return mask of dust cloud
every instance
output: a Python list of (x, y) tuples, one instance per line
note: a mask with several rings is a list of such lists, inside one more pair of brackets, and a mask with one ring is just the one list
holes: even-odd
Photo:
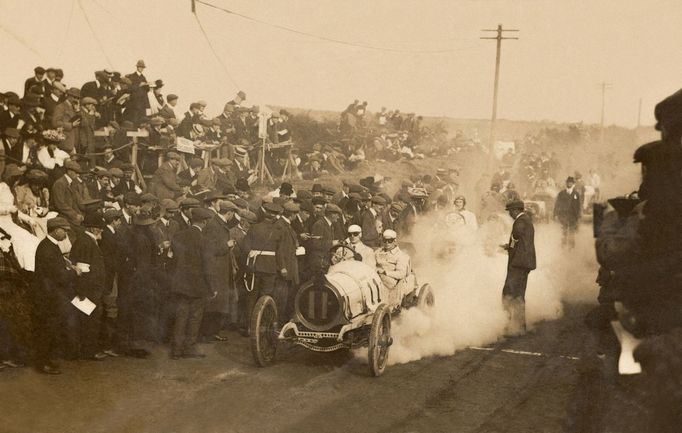
[[(475, 232), (463, 233), (461, 228), (455, 230), (454, 236), (436, 229), (433, 218), (423, 219), (415, 228), (413, 243), (417, 253), (413, 255), (413, 265), (420, 284), (429, 283), (435, 291), (436, 306), (427, 313), (415, 308), (404, 311), (393, 322), (392, 333), (394, 340), (389, 359), (390, 364), (410, 362), (431, 356), (446, 356), (471, 346), (485, 346), (503, 338), (506, 316), (501, 304), (501, 292), (506, 275), (507, 253), (497, 246), (508, 241), (512, 220), (506, 215), (501, 215), (497, 222), (488, 223)], [(598, 288), (594, 282), (597, 268), (590, 225), (584, 223), (578, 232), (576, 248), (571, 251), (561, 249), (561, 237), (559, 224), (535, 224), (538, 268), (530, 273), (526, 295), (526, 318), (530, 332), (540, 322), (560, 318), (563, 313), (563, 303), (596, 302)], [(443, 254), (443, 242), (455, 238), (455, 251)]]

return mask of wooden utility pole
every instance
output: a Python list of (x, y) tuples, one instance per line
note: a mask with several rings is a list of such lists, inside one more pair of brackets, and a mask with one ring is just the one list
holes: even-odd
[(195, 0), (191, 0), (191, 11), (192, 13), (196, 13), (196, 5)]
[(611, 83), (601, 82), (600, 85), (602, 94), (601, 105), (600, 131), (600, 145), (604, 145), (604, 133), (605, 111), (605, 96), (606, 90), (611, 88)]
[(489, 169), (492, 170), (494, 163), (494, 144), (496, 140), (497, 103), (498, 99), (499, 81), (502, 40), (511, 39), (518, 40), (518, 37), (503, 37), (503, 32), (519, 32), (519, 29), (504, 29), (500, 23), (496, 29), (484, 29), (483, 32), (495, 32), (498, 34), (493, 37), (480, 37), (480, 39), (492, 39), (497, 41), (496, 46), (496, 59), (495, 70), (494, 87), (493, 102), (490, 131), (489, 144)]
[(637, 127), (638, 130), (641, 126), (641, 119), (642, 103), (642, 99), (640, 96), (638, 106)]

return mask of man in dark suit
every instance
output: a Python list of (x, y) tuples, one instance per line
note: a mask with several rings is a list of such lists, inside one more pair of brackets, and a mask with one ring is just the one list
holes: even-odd
[(43, 121), (43, 125), (46, 130), (52, 128), (52, 121), (56, 106), (64, 102), (65, 94), (67, 90), (63, 84), (55, 81), (50, 89), (50, 93), (45, 96), (42, 101), (42, 105), (45, 110)]
[(179, 211), (172, 217), (178, 224), (178, 231), (182, 231), (191, 227), (191, 210), (194, 208), (200, 207), (200, 203), (197, 199), (193, 198), (186, 198), (179, 201)]
[(102, 217), (97, 213), (87, 213), (82, 223), (84, 231), (78, 233), (72, 247), (70, 254), (70, 260), (77, 266), (84, 264), (88, 265), (88, 270), (81, 273), (76, 279), (74, 287), (77, 296), (82, 300), (86, 298), (93, 302), (96, 306), (89, 316), (79, 311), (74, 311), (75, 327), (69, 331), (76, 332), (70, 335), (71, 345), (76, 346), (80, 359), (101, 360), (107, 356), (102, 350), (100, 342), (100, 334), (104, 307), (103, 302), (106, 275), (104, 257), (98, 243), (101, 239), (103, 230), (106, 226)]
[(246, 323), (250, 323), (250, 316), (257, 299), (263, 295), (269, 295), (273, 297), (278, 310), (279, 320), (283, 320), (284, 312), (282, 308), (286, 303), (283, 279), (288, 272), (285, 261), (280, 252), (283, 235), (281, 228), (277, 222), (277, 216), (282, 213), (283, 209), (280, 205), (273, 203), (264, 203), (263, 207), (265, 211), (264, 220), (251, 226), (244, 240), (244, 247), (248, 254), (247, 265), (249, 272), (248, 279), (251, 286), (251, 291), (247, 293), (247, 300), (245, 304)]
[(149, 84), (143, 72), (146, 67), (144, 60), (138, 60), (136, 64), (136, 71), (130, 74), (126, 75), (126, 77), (131, 83), (129, 87), (131, 95), (127, 105), (126, 114), (126, 118), (135, 124), (138, 125), (146, 113), (146, 109), (149, 108), (149, 101), (147, 97), (147, 94), (149, 90)]
[(294, 302), (297, 290), (300, 283), (297, 250), (299, 246), (297, 233), (292, 226), (292, 221), (297, 218), (300, 208), (299, 204), (289, 201), (283, 205), (284, 211), (282, 217), (277, 220), (283, 233), (282, 240), (278, 254), (281, 254), (286, 272), (283, 276), (286, 286), (286, 305), (284, 308), (285, 314), (283, 321), (290, 319), (294, 311)]
[(171, 359), (188, 358), (203, 358), (205, 355), (197, 351), (196, 344), (207, 298), (215, 297), (218, 293), (212, 292), (207, 277), (207, 237), (203, 234), (207, 221), (213, 217), (214, 212), (204, 208), (193, 208), (191, 215), (191, 227), (176, 234), (172, 241), (172, 247), (176, 261), (173, 285), (171, 290), (175, 297), (176, 311), (171, 350)]
[(166, 160), (156, 171), (152, 179), (152, 184), (150, 187), (150, 191), (161, 200), (166, 199), (174, 199), (182, 195), (184, 191), (183, 187), (178, 184), (178, 178), (177, 169), (181, 161), (181, 156), (177, 153), (172, 151), (167, 153)]
[(118, 356), (118, 353), (113, 350), (113, 340), (115, 333), (115, 327), (118, 310), (117, 305), (119, 275), (121, 271), (123, 263), (125, 259), (119, 231), (122, 221), (122, 214), (120, 210), (110, 209), (104, 212), (104, 219), (107, 227), (103, 230), (101, 240), (99, 244), (104, 259), (105, 271), (103, 301), (103, 320), (101, 337), (102, 337), (101, 343), (104, 353), (111, 356)]
[(118, 184), (112, 188), (112, 194), (116, 197), (125, 195), (130, 192), (141, 194), (142, 190), (132, 178), (132, 176), (135, 171), (135, 169), (133, 165), (129, 163), (124, 163), (121, 165), (121, 169), (123, 172), (123, 176)]
[(44, 89), (44, 80), (46, 71), (43, 67), (39, 66), (34, 69), (34, 76), (29, 78), (25, 81), (24, 88), (24, 97), (28, 94), (30, 89), (34, 86), (40, 86)]
[(311, 276), (318, 276), (326, 271), (329, 253), (330, 248), (334, 245), (334, 224), (340, 219), (342, 212), (338, 206), (333, 204), (328, 204), (325, 209), (324, 215), (313, 224), (311, 231), (311, 239), (309, 243), (309, 251), (307, 251), (308, 261), (308, 265)]
[(504, 334), (510, 336), (520, 335), (526, 332), (525, 315), (525, 293), (529, 271), (536, 269), (536, 258), (534, 242), (534, 229), (531, 218), (524, 211), (524, 203), (520, 201), (513, 201), (506, 205), (507, 212), (514, 220), (509, 243), (501, 246), (508, 251), (508, 261), (507, 274), (503, 290), (503, 306), (509, 317), (509, 321)]
[(21, 161), (21, 155), (22, 147), (19, 142), (21, 136), (18, 130), (14, 128), (5, 128), (3, 131), (2, 142), (4, 150), (4, 154), (6, 158), (11, 158), (13, 159), (7, 163), (18, 163), (18, 161)]
[(159, 113), (160, 116), (167, 120), (176, 118), (176, 116), (174, 108), (177, 104), (178, 96), (173, 94), (169, 94), (166, 98), (167, 103), (163, 106)]
[(0, 114), (0, 131), (3, 131), (7, 128), (17, 128), (20, 119), (21, 105), (21, 101), (17, 97), (11, 96), (7, 100), (8, 109)]
[(581, 197), (575, 186), (575, 179), (570, 175), (566, 181), (566, 188), (558, 193), (555, 203), (554, 210), (554, 218), (560, 222), (562, 229), (562, 247), (567, 247), (571, 249), (575, 248), (575, 233), (578, 229), (578, 225), (581, 215)]
[(52, 362), (60, 345), (60, 336), (65, 326), (68, 309), (75, 308), (69, 304), (75, 295), (73, 284), (80, 271), (64, 258), (58, 243), (66, 239), (70, 224), (64, 218), (58, 217), (47, 221), (48, 236), (39, 243), (36, 251), (35, 274), (34, 285), (35, 291), (33, 300), (37, 334), (36, 338), (37, 348), (35, 356), (36, 367), (40, 372), (48, 374), (60, 374), (58, 367)]
[(205, 233), (208, 240), (207, 265), (207, 279), (212, 292), (217, 293), (216, 297), (210, 300), (207, 305), (202, 326), (202, 335), (220, 341), (227, 340), (219, 334), (224, 325), (235, 326), (238, 320), (237, 313), (237, 296), (234, 281), (234, 269), (235, 265), (233, 253), (235, 242), (230, 236), (230, 228), (228, 224), (238, 209), (232, 202), (225, 200), (217, 200), (217, 205), (214, 201), (210, 202), (216, 213), (207, 223)]
[(66, 171), (64, 175), (55, 181), (52, 187), (51, 194), (51, 207), (55, 210), (64, 218), (74, 225), (80, 225), (84, 216), (81, 207), (81, 203), (86, 200), (90, 199), (89, 193), (83, 182), (78, 178), (81, 171), (80, 165), (72, 161), (65, 161), (64, 166)]

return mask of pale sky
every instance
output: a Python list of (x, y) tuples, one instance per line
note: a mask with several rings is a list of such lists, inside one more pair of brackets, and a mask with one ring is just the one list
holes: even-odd
[[(239, 88), (247, 92), (247, 102), (319, 109), (343, 110), (353, 99), (368, 100), (371, 112), (383, 106), (430, 115), (464, 118), (490, 118), (495, 58), (495, 41), (478, 39), (485, 30), (501, 25), (519, 30), (520, 40), (503, 41), (498, 118), (516, 119), (599, 122), (602, 80), (612, 84), (606, 98), (606, 124), (636, 125), (638, 99), (642, 98), (642, 124), (652, 124), (654, 103), (682, 87), (682, 61), (678, 58), (682, 36), (682, 1), (676, 0), (343, 0), (204, 0), (209, 3), (264, 21), (324, 37), (394, 50), (427, 51), (450, 49), (455, 51), (436, 53), (409, 53), (368, 49), (328, 42), (240, 18), (197, 3), (197, 13), (217, 52), (237, 85), (232, 83), (208, 47), (190, 10), (190, 0), (0, 0), (0, 42), (4, 58), (0, 64), (0, 90), (20, 90), (36, 65), (60, 67), (66, 71), (65, 83), (79, 85), (94, 78), (93, 70), (111, 67), (124, 73), (131, 73), (138, 58), (144, 59), (148, 67), (144, 74), (151, 80), (162, 78), (166, 84), (165, 93), (177, 93), (183, 110), (192, 101), (203, 99), (209, 102), (208, 112), (216, 115)], [(83, 10), (87, 13), (102, 49), (88, 27)]]

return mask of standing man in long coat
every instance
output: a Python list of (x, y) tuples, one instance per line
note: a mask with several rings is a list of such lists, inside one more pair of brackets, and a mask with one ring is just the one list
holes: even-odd
[(566, 188), (558, 193), (555, 203), (554, 210), (554, 218), (560, 222), (562, 229), (562, 247), (568, 247), (572, 250), (575, 246), (575, 233), (577, 230), (581, 214), (582, 202), (580, 194), (575, 187), (575, 179), (570, 175), (566, 181)]
[(514, 220), (509, 243), (501, 246), (508, 251), (507, 275), (503, 289), (503, 306), (509, 317), (509, 322), (506, 328), (505, 335), (510, 336), (520, 335), (526, 332), (525, 315), (525, 294), (529, 271), (536, 269), (536, 258), (534, 242), (534, 229), (531, 218), (524, 211), (524, 202), (516, 200), (506, 205), (507, 212)]
[(237, 314), (237, 296), (234, 283), (234, 269), (235, 265), (233, 253), (235, 242), (230, 235), (230, 228), (228, 223), (233, 217), (238, 208), (231, 201), (219, 200), (217, 212), (207, 224), (205, 233), (208, 241), (207, 252), (207, 280), (211, 290), (216, 296), (208, 301), (205, 312), (202, 333), (206, 337), (219, 341), (223, 341), (227, 339), (219, 334), (225, 324), (236, 325), (238, 319)]
[(286, 305), (284, 309), (285, 313), (283, 320), (288, 320), (292, 315), (294, 311), (294, 303), (297, 290), (300, 283), (297, 254), (298, 245), (298, 235), (291, 225), (291, 221), (297, 217), (300, 210), (299, 204), (292, 202), (287, 202), (283, 205), (284, 211), (283, 216), (277, 220), (280, 226), (283, 234), (279, 252), (277, 253), (282, 255), (284, 261), (284, 265), (287, 270), (287, 274), (283, 276), (285, 282), (286, 292)]
[(67, 308), (74, 308), (69, 304), (75, 293), (73, 285), (80, 270), (66, 261), (60, 249), (58, 243), (66, 239), (68, 230), (72, 228), (66, 219), (59, 217), (47, 220), (48, 234), (37, 247), (34, 285), (35, 291), (33, 299), (37, 333), (36, 340), (36, 368), (41, 372), (47, 374), (61, 374), (60, 369), (52, 362), (61, 343), (60, 334), (64, 328)]
[(176, 260), (176, 266), (173, 283), (172, 292), (175, 296), (176, 311), (171, 350), (171, 359), (188, 358), (201, 358), (206, 357), (195, 348), (203, 316), (207, 298), (215, 297), (218, 293), (212, 292), (207, 277), (207, 239), (204, 233), (207, 221), (213, 217), (214, 212), (204, 208), (193, 208), (191, 214), (191, 225), (188, 229), (178, 232), (172, 240), (172, 247)]
[(103, 299), (106, 277), (104, 257), (99, 245), (102, 235), (102, 231), (106, 227), (105, 222), (99, 214), (93, 212), (86, 215), (82, 225), (85, 230), (77, 234), (70, 253), (70, 260), (75, 264), (82, 263), (88, 265), (89, 269), (76, 278), (74, 288), (77, 296), (81, 299), (87, 298), (95, 304), (96, 308), (88, 315), (81, 312), (72, 310), (72, 314), (77, 315), (76, 328), (72, 330), (77, 332), (70, 343), (75, 345), (78, 349), (78, 353), (81, 359), (98, 360), (104, 359), (107, 355), (103, 353), (100, 341), (100, 334), (104, 309)]

